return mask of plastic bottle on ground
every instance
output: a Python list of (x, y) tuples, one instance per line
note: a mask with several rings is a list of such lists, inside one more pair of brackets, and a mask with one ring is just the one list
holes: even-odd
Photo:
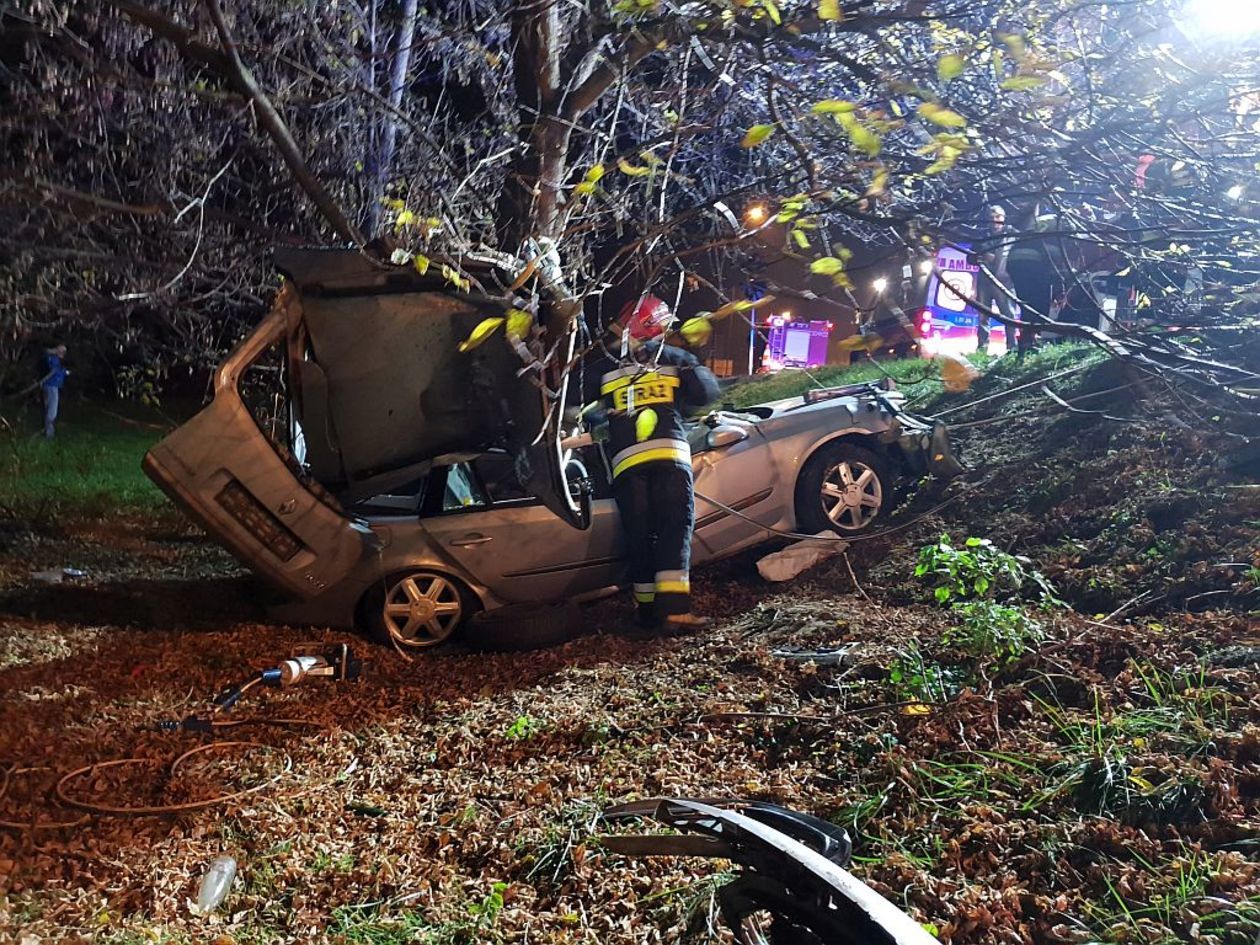
[(236, 874), (237, 865), (234, 858), (224, 853), (215, 857), (210, 863), (200, 882), (197, 898), (197, 911), (202, 914), (208, 914), (220, 905), (226, 897)]

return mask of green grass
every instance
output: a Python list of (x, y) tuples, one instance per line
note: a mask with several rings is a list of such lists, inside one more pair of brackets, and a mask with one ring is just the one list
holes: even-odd
[[(1115, 861), (1101, 863), (1105, 895), (1084, 902), (1083, 924), (1092, 935), (1088, 940), (1101, 943), (1138, 941), (1152, 945), (1172, 945), (1192, 938), (1207, 941), (1251, 943), (1260, 929), (1260, 904), (1253, 898), (1234, 903), (1210, 892), (1211, 881), (1222, 873), (1236, 868), (1218, 855), (1186, 847), (1153, 863), (1134, 853), (1135, 864)], [(1123, 886), (1112, 877), (1125, 873), (1129, 874)], [(1196, 935), (1190, 931), (1197, 924)]]
[(79, 405), (66, 410), (58, 424), (58, 436), (49, 442), (32, 429), (30, 416), (20, 423), (9, 417), (10, 426), (0, 426), (0, 509), (19, 517), (64, 513), (90, 514), (123, 509), (143, 510), (155, 508), (165, 500), (162, 494), (144, 475), (139, 465), (146, 450), (162, 437), (164, 420), (140, 408), (111, 404), (109, 410)]
[[(907, 358), (877, 362), (865, 361), (846, 366), (826, 366), (808, 371), (786, 370), (774, 375), (758, 377), (736, 385), (723, 392), (720, 402), (742, 407), (798, 396), (815, 387), (839, 386), (891, 377), (906, 395), (910, 408), (920, 412), (929, 411), (945, 394), (937, 361), (927, 359)], [(990, 380), (1001, 382), (1001, 387), (1009, 386), (1088, 361), (1101, 361), (1105, 356), (1092, 346), (1082, 343), (1067, 342), (1044, 345), (1034, 351), (1021, 364), (1012, 355), (1000, 358), (972, 353), (966, 358), (984, 374), (977, 386), (984, 389)]]
[(892, 377), (908, 397), (936, 399), (943, 391), (936, 362), (920, 359), (902, 359), (878, 363), (864, 362), (847, 366), (826, 366), (808, 371), (786, 370), (774, 375), (756, 378), (734, 386), (723, 393), (722, 402), (742, 407), (798, 396), (815, 387), (839, 386), (869, 381), (876, 381), (887, 375)]
[(347, 945), (398, 945), (423, 941), (431, 928), (420, 912), (406, 911), (392, 915), (379, 913), (375, 907), (351, 905), (334, 908), (330, 932)]

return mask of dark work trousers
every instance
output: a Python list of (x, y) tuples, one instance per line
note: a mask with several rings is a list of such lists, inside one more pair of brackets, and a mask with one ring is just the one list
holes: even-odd
[(692, 470), (670, 461), (644, 463), (625, 471), (613, 481), (613, 491), (626, 537), (631, 579), (642, 616), (661, 617), (690, 612), (690, 593), (689, 572), (691, 539), (694, 521)]
[[(1055, 290), (1055, 274), (1047, 261), (1014, 259), (1007, 263), (1013, 289), (1020, 301), (1038, 312), (1044, 317), (1049, 318)], [(1032, 348), (1035, 341), (1035, 333), (1022, 328), (1019, 332), (1019, 350), (1021, 354)], [(1037, 316), (1021, 312), (1020, 320), (1036, 325), (1041, 321)]]
[[(1007, 350), (1013, 350), (1015, 346), (1013, 341), (1015, 329), (1004, 325), (992, 317), (990, 311), (995, 306), (1001, 315), (1012, 317), (1012, 301), (1001, 287), (981, 274), (979, 283), (977, 300), (981, 303), (978, 317), (977, 332), (977, 351), (987, 352), (992, 326), (996, 325), (1004, 329)], [(1008, 288), (1009, 277), (1004, 272), (997, 277)]]

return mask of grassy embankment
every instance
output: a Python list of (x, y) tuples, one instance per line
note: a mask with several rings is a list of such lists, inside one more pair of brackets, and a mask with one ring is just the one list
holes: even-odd
[(0, 513), (24, 518), (34, 515), (101, 514), (112, 510), (157, 508), (165, 501), (161, 493), (144, 475), (139, 465), (145, 452), (171, 427), (168, 420), (154, 411), (131, 404), (117, 403), (105, 408), (79, 402), (68, 405), (58, 423), (58, 436), (49, 442), (40, 435), (34, 410), (10, 411), (0, 429)]
[[(933, 409), (946, 395), (937, 361), (921, 359), (903, 359), (894, 361), (862, 362), (847, 366), (827, 366), (808, 371), (789, 370), (735, 384), (723, 392), (722, 402), (741, 407), (797, 396), (812, 388), (837, 386), (891, 377), (906, 395), (909, 408), (921, 412)], [(1084, 343), (1062, 343), (1042, 346), (1030, 354), (1024, 362), (1017, 362), (1014, 357), (996, 357), (974, 354), (967, 358), (984, 375), (977, 385), (986, 391), (1044, 376), (1067, 366), (1080, 363), (1085, 359), (1102, 360), (1103, 355)]]

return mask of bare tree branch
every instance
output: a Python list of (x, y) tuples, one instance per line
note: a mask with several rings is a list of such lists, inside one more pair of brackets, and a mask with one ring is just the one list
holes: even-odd
[(359, 245), (364, 243), (363, 237), (349, 221), (323, 185), (310, 170), (287, 126), (240, 57), (217, 0), (206, 0), (207, 9), (220, 36), (224, 52), (220, 52), (196, 39), (188, 29), (160, 13), (130, 0), (109, 0), (115, 7), (132, 19), (172, 42), (187, 57), (211, 67), (228, 79), (239, 92), (253, 104), (257, 120), (273, 141), (296, 180), (341, 238)]

